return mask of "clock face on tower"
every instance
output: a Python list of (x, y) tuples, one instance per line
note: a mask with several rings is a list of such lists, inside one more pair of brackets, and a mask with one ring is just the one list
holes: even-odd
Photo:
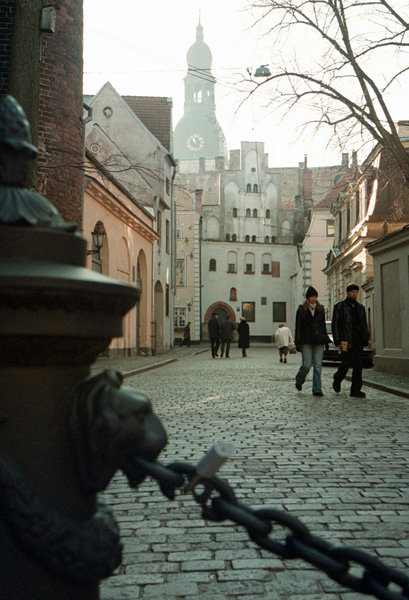
[(186, 144), (188, 149), (194, 152), (202, 149), (204, 145), (204, 139), (201, 135), (196, 133), (191, 135), (187, 138)]

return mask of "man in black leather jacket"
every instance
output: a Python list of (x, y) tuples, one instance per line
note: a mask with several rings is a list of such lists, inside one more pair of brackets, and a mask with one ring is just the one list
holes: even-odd
[(352, 381), (350, 393), (351, 397), (365, 398), (365, 393), (361, 391), (362, 381), (363, 347), (368, 344), (369, 340), (365, 307), (356, 301), (360, 287), (354, 283), (347, 286), (347, 297), (335, 305), (333, 310), (332, 325), (332, 330), (334, 345), (339, 347), (341, 351), (341, 364), (334, 376), (333, 384), (333, 388), (338, 394), (341, 389), (341, 382), (345, 377), (350, 367), (352, 367)]

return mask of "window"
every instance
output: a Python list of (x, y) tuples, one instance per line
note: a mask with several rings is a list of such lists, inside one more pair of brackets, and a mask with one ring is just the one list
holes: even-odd
[(230, 295), (229, 300), (232, 301), (237, 301), (237, 289), (233, 287), (233, 288), (230, 289)]
[(273, 311), (273, 322), (281, 322), (285, 323), (287, 319), (286, 316), (286, 303), (284, 302), (273, 302), (273, 307), (272, 305)]
[(267, 297), (261, 297), (261, 305), (267, 305)]
[(237, 208), (233, 208), (232, 215), (233, 213), (233, 218), (237, 218), (238, 216), (238, 212)]
[(280, 262), (278, 261), (273, 261), (272, 264), (272, 277), (279, 278), (280, 276)]
[(267, 209), (265, 215), (266, 218), (270, 218), (271, 214), (270, 209)]
[(170, 254), (170, 223), (168, 219), (166, 219), (166, 253)]
[(256, 243), (257, 239), (255, 235), (253, 235), (251, 239), (252, 244), (253, 243)]
[(248, 207), (248, 209), (246, 209), (246, 217), (251, 217), (251, 211)]
[(226, 241), (230, 241), (230, 234), (227, 233), (226, 236)]
[(176, 259), (176, 285), (179, 286), (184, 286), (185, 284), (185, 259)]
[(267, 253), (264, 253), (262, 257), (262, 273), (265, 274), (271, 274), (271, 270), (272, 258), (271, 254)]
[(257, 218), (258, 215), (257, 210), (258, 209), (253, 209), (253, 213), (252, 214), (253, 218)]
[(335, 223), (334, 219), (327, 219), (326, 222), (326, 236), (329, 237), (333, 237), (335, 233)]
[(270, 241), (269, 236), (265, 236), (264, 242), (267, 243), (271, 242)]
[(233, 242), (237, 241), (237, 236), (236, 234), (232, 234), (232, 240)]
[(242, 302), (242, 316), (249, 322), (255, 322), (255, 302)]
[(270, 267), (269, 263), (263, 263), (262, 269), (262, 273), (265, 274), (269, 274), (270, 272)]
[(216, 259), (213, 258), (209, 260), (209, 271), (215, 271), (217, 270), (216, 266), (217, 267)]
[(245, 268), (245, 273), (250, 274), (254, 273), (255, 271), (255, 255), (252, 253), (246, 253), (245, 256), (244, 264)]
[(237, 271), (237, 253), (233, 251), (229, 251), (227, 255), (227, 272), (230, 273), (236, 273)]
[(166, 193), (169, 197), (170, 193), (170, 182), (168, 178), (166, 176), (166, 181), (165, 185), (166, 189)]
[(175, 307), (174, 316), (174, 326), (177, 328), (181, 328), (185, 327), (186, 323), (186, 307)]
[(251, 192), (251, 184), (247, 184), (246, 188), (246, 192)]
[(258, 186), (259, 185), (255, 184), (253, 186), (253, 193), (258, 193)]
[(247, 235), (245, 237), (245, 242), (250, 242), (250, 237), (251, 236)]

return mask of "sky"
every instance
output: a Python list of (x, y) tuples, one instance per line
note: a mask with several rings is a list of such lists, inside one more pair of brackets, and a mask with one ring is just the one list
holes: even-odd
[(309, 166), (339, 164), (342, 150), (326, 148), (327, 139), (321, 134), (315, 138), (301, 131), (302, 115), (297, 118), (293, 115), (284, 121), (268, 107), (268, 92), (263, 90), (247, 99), (244, 82), (261, 64), (268, 64), (270, 57), (268, 42), (248, 8), (247, 0), (125, 0), (115, 0), (114, 4), (107, 4), (98, 0), (84, 0), (84, 93), (93, 95), (109, 80), (120, 95), (165, 96), (173, 99), (173, 127), (183, 115), (184, 89), (183, 79), (187, 71), (186, 55), (190, 46), (194, 43), (199, 16), (204, 29), (204, 40), (210, 48), (213, 58), (212, 72), (216, 79), (216, 96), (217, 118), (224, 132), (229, 150), (239, 148), (241, 141), (264, 141), (270, 167), (297, 166), (307, 154)]

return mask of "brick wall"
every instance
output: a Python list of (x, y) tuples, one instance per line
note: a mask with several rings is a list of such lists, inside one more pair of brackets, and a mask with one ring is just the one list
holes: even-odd
[(13, 17), (15, 0), (0, 0), (0, 97), (8, 92), (10, 49)]
[(39, 191), (53, 203), (66, 221), (81, 223), (83, 195), (83, 174), (82, 167), (84, 150), (83, 141), (82, 108), (83, 101), (82, 80), (83, 67), (82, 54), (83, 19), (83, 0), (66, 0), (62, 3), (56, 4), (56, 28), (54, 33), (44, 33), (42, 37), (42, 53), (40, 89), (39, 140), (39, 156), (38, 161)]

